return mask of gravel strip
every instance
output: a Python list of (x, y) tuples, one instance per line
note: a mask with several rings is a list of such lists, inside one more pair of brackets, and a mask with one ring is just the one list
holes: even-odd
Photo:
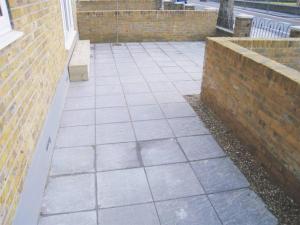
[(251, 187), (264, 201), (268, 208), (278, 219), (280, 224), (285, 225), (300, 225), (300, 205), (296, 203), (293, 199), (289, 197), (281, 187), (271, 182), (269, 175), (265, 169), (260, 165), (250, 153), (251, 149), (239, 141), (235, 135), (221, 122), (211, 110), (204, 106), (200, 99), (200, 95), (189, 95), (185, 97), (190, 104), (191, 105), (213, 135), (218, 143), (241, 171), (245, 175), (249, 182)]

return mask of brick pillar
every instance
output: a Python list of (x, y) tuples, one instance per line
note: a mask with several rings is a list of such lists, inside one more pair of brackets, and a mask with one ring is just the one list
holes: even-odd
[(163, 3), (163, 9), (166, 10), (171, 10), (172, 8), (172, 4), (174, 3), (170, 0), (164, 0)]
[(240, 14), (236, 16), (235, 21), (234, 32), (233, 36), (236, 37), (250, 37), (251, 26), (252, 24), (253, 16), (245, 14)]
[(185, 4), (185, 10), (195, 10), (195, 5), (191, 4)]
[(290, 37), (293, 38), (300, 38), (300, 26), (292, 26), (290, 32)]

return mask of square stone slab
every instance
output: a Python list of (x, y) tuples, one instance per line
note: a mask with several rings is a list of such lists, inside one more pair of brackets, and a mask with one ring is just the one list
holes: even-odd
[(175, 139), (165, 139), (167, 140), (148, 141), (140, 142), (140, 149), (143, 162), (145, 166), (159, 165), (169, 163), (183, 162), (187, 160), (186, 159)]
[(244, 176), (233, 163), (229, 158), (225, 157), (226, 158), (219, 158), (215, 159), (203, 160), (196, 162), (192, 162), (192, 166), (196, 174), (204, 188), (207, 193), (211, 193), (247, 187), (250, 185), (247, 180)]
[(152, 92), (172, 92), (177, 91), (173, 84), (170, 82), (149, 82), (148, 85), (149, 85)]
[(73, 87), (69, 87), (69, 88), (68, 92), (67, 97), (83, 97), (94, 96), (95, 94), (95, 89), (93, 85), (91, 86), (85, 86)]
[(121, 94), (123, 93), (122, 86), (118, 84), (114, 85), (106, 85), (96, 86), (96, 95), (108, 95), (117, 94)]
[(133, 124), (137, 139), (141, 141), (142, 140), (151, 140), (156, 139), (169, 138), (174, 136), (166, 120), (151, 120), (149, 121), (145, 121), (133, 122)]
[(191, 197), (173, 200), (167, 201), (157, 202), (156, 205), (159, 216), (160, 217), (161, 225), (173, 225), (177, 224), (184, 225), (222, 225), (218, 218), (214, 210), (206, 196), (197, 196), (195, 197)]
[(91, 109), (87, 109), (89, 110), (83, 110), (65, 111), (63, 112), (60, 124), (61, 127), (74, 126), (87, 125), (91, 125), (95, 123), (95, 110)]
[(61, 128), (59, 129), (56, 141), (56, 146), (59, 147), (74, 147), (78, 146), (95, 145), (95, 127), (91, 125), (89, 126), (83, 126), (67, 127)]
[(72, 98), (66, 98), (65, 107), (64, 105), (64, 110), (72, 110), (89, 109), (94, 109), (95, 107), (95, 98), (93, 95), (92, 97), (88, 97)]
[(164, 117), (164, 116), (159, 106), (157, 105), (146, 105), (144, 106), (135, 106), (129, 107), (130, 114), (133, 121), (146, 120), (163, 119)]
[(120, 84), (120, 81), (119, 77), (96, 77), (96, 85), (116, 85)]
[(123, 88), (125, 93), (131, 94), (138, 93), (149, 93), (150, 91), (149, 87), (148, 86), (145, 82), (141, 83), (127, 83), (123, 84)]
[(97, 109), (96, 112), (96, 123), (99, 124), (106, 123), (125, 122), (129, 122), (130, 120), (130, 118), (128, 110), (126, 107), (114, 107), (112, 108), (105, 108)]
[(184, 151), (186, 155), (189, 160), (196, 160), (212, 158), (220, 157), (225, 156), (225, 154), (221, 148), (214, 139), (211, 135), (203, 135), (199, 136), (195, 136), (185, 137), (178, 138), (178, 141)]
[(99, 225), (160, 225), (156, 210), (153, 203), (147, 203), (149, 204), (144, 204), (128, 206), (120, 207), (105, 209), (100, 209), (99, 212)]
[(190, 196), (203, 194), (204, 192), (199, 182), (193, 172), (189, 164), (185, 163), (176, 164), (159, 166), (150, 167), (146, 168), (146, 170), (151, 190), (153, 194), (154, 200), (158, 201), (159, 200), (163, 200), (175, 198), (186, 197)]
[(152, 200), (151, 194), (148, 185), (144, 169), (140, 168), (135, 169), (131, 169), (103, 172), (97, 174), (98, 195), (98, 201), (101, 208), (120, 206), (141, 203), (151, 202)]
[(144, 93), (140, 93), (142, 94), (127, 94), (126, 97), (127, 102), (129, 106), (145, 105), (149, 105), (156, 104), (155, 98), (154, 98), (152, 94)]
[(187, 136), (205, 134), (209, 134), (209, 131), (205, 128), (204, 124), (200, 121), (198, 117), (185, 117), (183, 118), (176, 118), (170, 119), (168, 120), (171, 127), (176, 136), (176, 137)]
[(259, 197), (252, 191), (248, 189), (241, 189), (243, 190), (238, 190), (213, 194), (209, 195), (209, 198), (218, 214), (224, 225), (263, 225), (274, 225), (279, 224), (277, 220), (268, 210), (265, 205)]
[(89, 146), (85, 146), (87, 147), (77, 147), (69, 148), (55, 149), (52, 160), (52, 163), (50, 173), (52, 176), (55, 175), (70, 174), (88, 172), (94, 172), (94, 151), (93, 147)]
[(186, 102), (184, 98), (177, 92), (162, 92), (158, 93), (159, 92), (155, 93), (154, 94), (154, 95), (157, 100), (160, 104), (165, 103), (182, 102)]
[(167, 118), (185, 117), (196, 116), (196, 114), (192, 108), (188, 103), (170, 103), (166, 104), (161, 104), (162, 111), (163, 111)]
[(96, 211), (90, 211), (86, 212), (81, 212), (65, 214), (55, 215), (51, 216), (41, 217), (38, 224), (41, 225), (88, 225), (97, 225), (97, 220)]
[(97, 170), (99, 171), (103, 171), (119, 169), (137, 167), (141, 166), (138, 158), (137, 147), (137, 146), (135, 142), (130, 142), (128, 143), (121, 143), (115, 144), (101, 145), (97, 146)]
[(135, 75), (137, 76), (126, 76), (120, 77), (121, 83), (124, 84), (142, 83), (145, 83), (145, 81), (143, 77), (139, 75)]
[(41, 213), (45, 215), (46, 214), (51, 214), (71, 212), (78, 211), (95, 209), (95, 203), (96, 205), (95, 196), (95, 179), (94, 175), (87, 174), (83, 175), (65, 176), (60, 177), (50, 178), (45, 191), (42, 206)]
[(114, 95), (110, 95), (100, 96), (96, 96), (96, 106), (97, 108), (112, 107), (119, 107), (126, 106), (126, 103), (125, 98), (123, 94), (118, 94)]
[(96, 143), (99, 144), (106, 144), (113, 143), (126, 142), (135, 141), (135, 137), (131, 123), (114, 123), (112, 124), (104, 124), (96, 126)]

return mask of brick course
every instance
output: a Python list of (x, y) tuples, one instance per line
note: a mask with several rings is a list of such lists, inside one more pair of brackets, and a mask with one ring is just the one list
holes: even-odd
[(272, 46), (290, 50), (288, 46), (299, 46), (300, 40), (295, 39), (275, 40), (256, 40), (221, 38), (209, 38), (206, 47), (204, 73), (201, 96), (202, 101), (208, 106), (247, 144), (253, 149), (253, 153), (257, 158), (269, 171), (273, 179), (282, 184), (285, 189), (300, 202), (300, 110), (300, 72), (263, 56), (244, 47), (247, 46), (257, 47), (262, 46)]
[(66, 65), (68, 52), (64, 48), (64, 38), (60, 4), (58, 0), (50, 0), (22, 1), (8, 0), (13, 24), (13, 29), (25, 33), (22, 37), (0, 51), (0, 160), (0, 224), (8, 225), (12, 223), (28, 167), (30, 164), (45, 118), (47, 114), (49, 105), (54, 94), (56, 86), (63, 72), (64, 66)]
[(133, 10), (129, 11), (125, 10), (117, 11), (78, 11), (77, 14), (80, 39), (89, 39), (92, 43), (103, 42), (116, 42), (117, 34), (118, 31), (119, 41), (125, 42), (144, 41), (188, 41), (203, 40), (208, 36), (214, 36), (216, 29), (217, 12), (213, 11), (169, 10)]

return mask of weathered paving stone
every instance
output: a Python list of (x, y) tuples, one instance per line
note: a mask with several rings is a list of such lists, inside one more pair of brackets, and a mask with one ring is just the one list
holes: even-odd
[(134, 129), (138, 140), (140, 141), (145, 140), (151, 140), (156, 139), (169, 138), (174, 136), (171, 129), (168, 124), (166, 120), (152, 120), (148, 121), (145, 121), (133, 122)]
[(250, 185), (247, 180), (244, 176), (233, 163), (229, 158), (218, 158), (214, 159), (203, 160), (195, 162), (192, 162), (192, 166), (195, 172), (206, 192), (207, 193), (211, 193), (247, 187)]
[(72, 147), (79, 146), (94, 145), (95, 143), (95, 129), (93, 125), (88, 125), (90, 126), (82, 126), (68, 127), (60, 128), (58, 132), (56, 143), (57, 148), (58, 147)]
[(156, 102), (152, 94), (145, 93), (141, 93), (139, 94), (127, 94), (126, 97), (127, 102), (129, 106), (144, 105), (149, 105), (156, 104)]
[(96, 143), (99, 144), (106, 144), (113, 143), (126, 142), (135, 141), (135, 138), (131, 123), (114, 123), (112, 124), (107, 124), (97, 125), (96, 128)]
[(107, 209), (100, 209), (99, 212), (99, 224), (102, 225), (160, 225), (158, 217), (153, 203), (147, 203), (149, 204), (144, 204), (129, 206), (119, 207)]
[(135, 106), (129, 107), (130, 114), (133, 121), (146, 120), (164, 119), (164, 116), (159, 106), (157, 105), (147, 105), (143, 106)]
[(74, 110), (87, 109), (91, 109), (95, 108), (95, 98), (93, 95), (92, 97), (88, 97), (72, 98), (67, 98), (65, 103), (64, 110)]
[(160, 104), (166, 103), (181, 102), (186, 102), (184, 98), (177, 92), (162, 92), (158, 93), (154, 93), (154, 95), (157, 100)]
[(189, 160), (196, 160), (212, 158), (221, 157), (226, 155), (211, 135), (202, 135), (200, 136), (196, 136), (184, 137), (178, 138), (178, 141), (184, 151), (186, 155)]
[(272, 225), (279, 224), (277, 220), (267, 209), (265, 205), (259, 197), (252, 191), (248, 189), (241, 189), (243, 190), (238, 190), (213, 194), (209, 195), (209, 199), (210, 199), (212, 203), (224, 225), (268, 225)]
[(103, 208), (128, 205), (133, 204), (151, 202), (152, 200), (151, 194), (148, 185), (144, 169), (140, 168), (135, 169), (131, 169), (103, 172), (97, 173), (98, 197), (99, 207)]
[(176, 224), (185, 225), (222, 225), (218, 218), (214, 210), (206, 196), (197, 196), (195, 197), (190, 197), (173, 200), (159, 202), (155, 203), (157, 208), (161, 223), (161, 225), (172, 225)]
[(209, 131), (205, 127), (202, 121), (199, 120), (198, 117), (185, 117), (183, 118), (173, 118), (168, 120), (171, 127), (176, 137), (187, 136), (205, 134), (209, 134)]
[(93, 147), (89, 146), (85, 146), (87, 147), (79, 147), (67, 148), (57, 149), (54, 151), (50, 173), (52, 175), (72, 174), (77, 173), (90, 172), (94, 172), (94, 151)]
[(187, 160), (186, 159), (175, 139), (165, 139), (167, 140), (148, 141), (140, 142), (140, 149), (143, 162), (144, 165), (147, 166), (157, 165), (169, 163), (183, 162)]
[(108, 95), (117, 94), (121, 94), (123, 93), (122, 86), (119, 84), (115, 84), (117, 85), (106, 85), (96, 86), (96, 95)]
[(130, 118), (128, 110), (126, 107), (114, 107), (112, 108), (107, 108), (97, 109), (96, 112), (96, 122), (97, 124), (108, 123), (125, 122), (129, 122), (130, 120)]
[(99, 171), (103, 171), (119, 169), (137, 167), (141, 166), (138, 157), (137, 148), (137, 144), (134, 142), (130, 142), (128, 143), (119, 143), (115, 144), (101, 145), (97, 146), (97, 170)]
[(88, 109), (84, 110), (80, 110), (64, 111), (61, 119), (60, 124), (61, 127), (74, 126), (87, 125), (91, 125), (95, 123), (95, 110), (91, 109)]
[(51, 216), (41, 217), (38, 224), (41, 225), (88, 225), (97, 225), (97, 220), (96, 211), (90, 211), (86, 212), (81, 212), (64, 214), (56, 215)]
[(126, 106), (126, 103), (125, 98), (123, 94), (117, 94), (113, 95), (108, 95), (100, 96), (96, 96), (96, 106), (97, 108), (114, 107), (119, 107)]
[(146, 169), (147, 175), (151, 189), (153, 194), (154, 200), (163, 200), (175, 198), (191, 196), (196, 195), (203, 194), (204, 192), (201, 186), (188, 163), (180, 163), (180, 164), (164, 165), (160, 166), (148, 167)]
[(96, 201), (95, 200), (95, 180), (94, 175), (86, 174), (84, 175), (64, 176), (60, 177), (50, 178), (49, 182), (46, 188), (42, 205), (42, 214), (53, 214), (71, 212), (85, 210), (91, 210), (95, 208)]
[(170, 103), (166, 104), (161, 104), (162, 111), (163, 111), (167, 118), (183, 117), (196, 116), (196, 114), (189, 104), (187, 103)]

